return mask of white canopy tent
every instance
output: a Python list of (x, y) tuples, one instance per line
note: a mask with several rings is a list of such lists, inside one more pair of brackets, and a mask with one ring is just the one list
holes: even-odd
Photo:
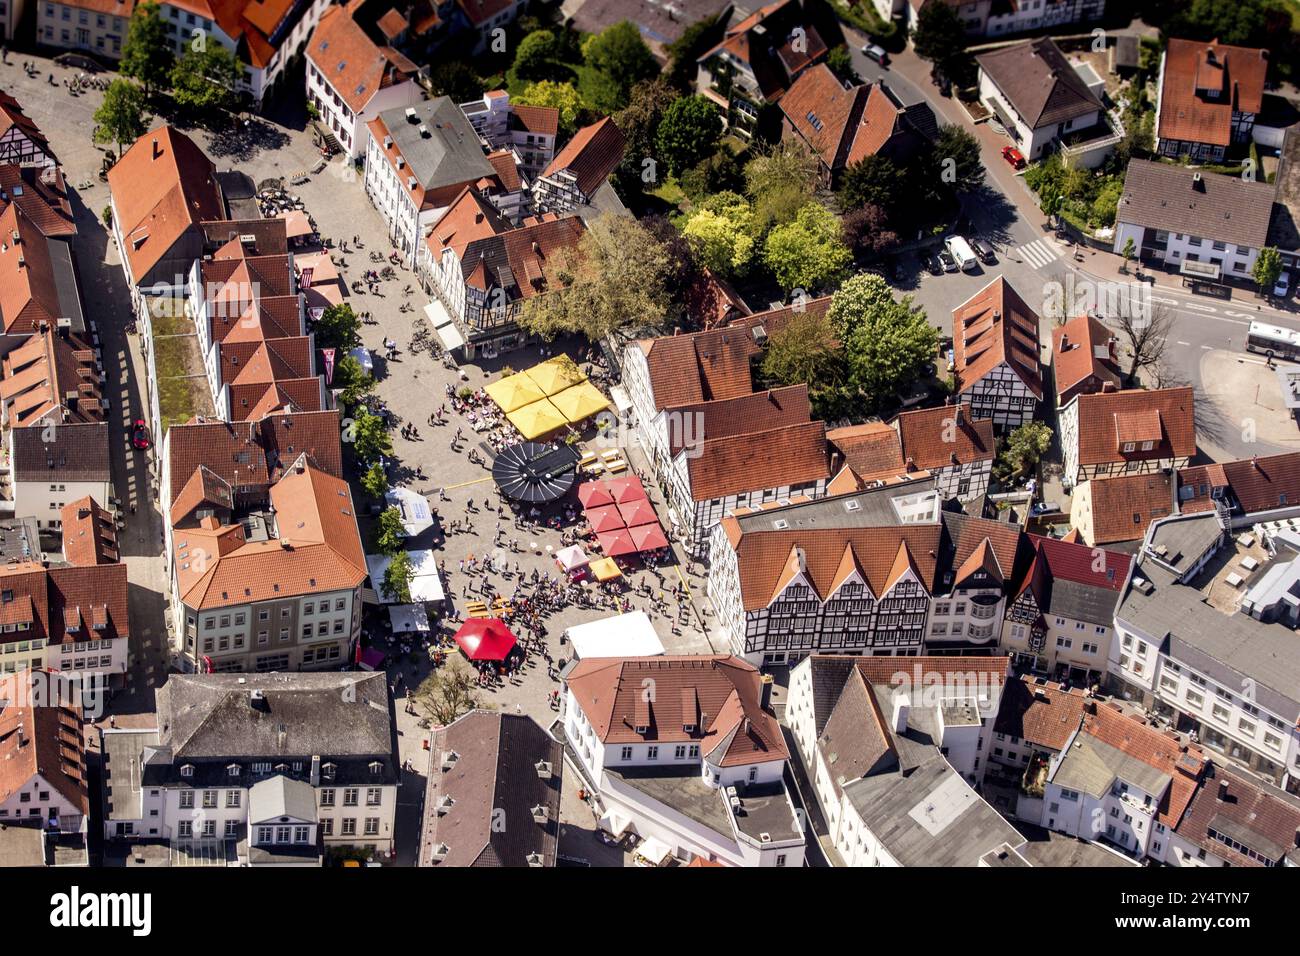
[(423, 604), (389, 605), (388, 610), (393, 633), (428, 633), (430, 629), (427, 611)]
[[(417, 603), (442, 601), (445, 596), (438, 568), (436, 557), (430, 549), (408, 551), (413, 574), (410, 586), (411, 603)], [(391, 559), (383, 554), (371, 554), (366, 556), (367, 566), (374, 589), (378, 597), (379, 603), (387, 605), (396, 604), (383, 590), (383, 579)]]
[(573, 626), (567, 629), (566, 635), (572, 646), (576, 659), (592, 657), (628, 657), (657, 656), (665, 654), (665, 649), (648, 616), (644, 611), (637, 611)]
[(434, 522), (431, 509), (425, 497), (407, 488), (397, 487), (388, 489), (384, 497), (388, 506), (398, 508), (401, 514), (404, 531), (407, 537), (414, 537), (433, 526)]

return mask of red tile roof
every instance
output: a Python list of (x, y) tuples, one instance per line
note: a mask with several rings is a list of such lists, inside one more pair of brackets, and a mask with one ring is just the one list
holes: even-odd
[(901, 450), (906, 463), (917, 469), (933, 470), (976, 462), (991, 461), (996, 453), (992, 421), (988, 419), (973, 420), (966, 405), (955, 405), (900, 413), (893, 421), (901, 440)]
[(842, 453), (844, 465), (850, 468), (860, 483), (867, 484), (877, 481), (883, 481), (904, 474), (907, 470), (900, 437), (895, 428), (883, 421), (828, 430), (827, 439)]
[(327, 8), (306, 46), (307, 57), (353, 113), (360, 113), (380, 90), (401, 83), (414, 75), (418, 67), (402, 54), (390, 47), (379, 47), (355, 21), (349, 7), (336, 5)]
[[(1232, 142), (1232, 119), (1234, 112), (1258, 114), (1261, 110), (1268, 64), (1266, 50), (1184, 39), (1170, 38), (1167, 43), (1161, 88), (1160, 111), (1156, 134), (1158, 138), (1227, 147)], [(1207, 94), (1210, 90), (1218, 95), (1213, 98)]]
[[(83, 815), (89, 814), (89, 799), (80, 711), (72, 706), (0, 706), (0, 803), (16, 802), (16, 794), (39, 777)], [(4, 676), (0, 691), (0, 699), (26, 700), (31, 696), (26, 689), (34, 676), (28, 671)]]
[(20, 207), (45, 237), (69, 237), (75, 235), (77, 231), (65, 180), (61, 169), (55, 165), (42, 168), (22, 167), (12, 164), (0, 164), (0, 215), (11, 203)]
[(60, 512), (63, 556), (65, 561), (74, 566), (87, 566), (116, 563), (119, 559), (119, 554), (116, 527), (113, 517), (90, 496), (86, 497), (63, 506)]
[(94, 350), (89, 343), (70, 333), (62, 334), (52, 326), (47, 326), (2, 359), (4, 378), (0, 383), (0, 401), (5, 406), (8, 427), (28, 427), (42, 421), (60, 424), (96, 422), (103, 420), (101, 383)]
[(1276, 789), (1224, 765), (1211, 764), (1203, 784), (1195, 793), (1182, 819), (1175, 828), (1179, 837), (1236, 866), (1259, 867), (1269, 865), (1234, 849), (1209, 834), (1212, 829), (1234, 840), (1279, 866), (1285, 856), (1297, 862), (1297, 834), (1300, 830), (1300, 802), (1292, 795)]
[(1076, 395), (1082, 392), (1101, 391), (1107, 383), (1117, 389), (1122, 385), (1114, 334), (1098, 320), (1088, 315), (1081, 315), (1052, 330), (1053, 360), (1058, 407), (1063, 407)]
[(954, 371), (958, 392), (964, 392), (1001, 364), (1007, 363), (1034, 396), (1042, 400), (1042, 381), (1039, 359), (1038, 316), (1003, 277), (998, 277), (953, 311)]
[(1080, 731), (1172, 777), (1168, 791), (1161, 799), (1155, 819), (1168, 827), (1177, 827), (1199, 784), (1199, 779), (1207, 762), (1205, 754), (1198, 749), (1189, 749), (1184, 753), (1180, 744), (1167, 733), (1146, 725), (1139, 718), (1125, 714), (1110, 705), (1098, 705), (1093, 713), (1085, 713)]
[(580, 129), (554, 158), (543, 173), (543, 177), (551, 177), (561, 172), (567, 172), (575, 178), (579, 191), (589, 198), (614, 170), (622, 160), (626, 146), (626, 137), (609, 116), (596, 123)]
[[(18, 204), (11, 204), (0, 216), (0, 318), (5, 333), (26, 334), (36, 331), (42, 323), (54, 328), (62, 313), (48, 240)], [(16, 232), (20, 238), (16, 241), (11, 238)]]
[(536, 106), (521, 104), (511, 104), (511, 110), (512, 122), (522, 130), (536, 134), (555, 137), (558, 132), (560, 112), (557, 108)]
[[(1193, 388), (1189, 387), (1149, 390), (1136, 389), (1117, 392), (1080, 395), (1076, 400), (1078, 408), (1078, 463), (1083, 466), (1106, 463), (1192, 457), (1196, 452)], [(1152, 449), (1142, 451), (1143, 442), (1153, 442)], [(1123, 451), (1126, 442), (1136, 445), (1132, 451)]]
[(1215, 493), (1226, 494), (1226, 501), (1234, 501), (1241, 511), (1248, 514), (1293, 505), (1300, 501), (1300, 453), (1287, 453), (1278, 455), (1183, 468), (1177, 472), (1179, 509), (1181, 513), (1193, 513), (1215, 509)]
[(807, 386), (802, 384), (714, 401), (675, 406), (670, 409), (669, 436), (670, 455), (674, 457), (686, 446), (696, 447), (703, 442), (810, 422), (811, 410)]
[[(641, 657), (637, 658), (585, 658), (577, 663), (567, 677), (567, 685), (599, 738), (605, 744), (653, 742), (699, 744), (701, 754), (711, 762), (725, 767), (788, 759), (789, 753), (775, 715), (761, 707), (762, 677), (757, 668), (738, 657), (723, 655)], [(647, 696), (645, 687), (652, 686), (655, 692)]]
[(1172, 514), (1174, 507), (1173, 479), (1169, 474), (1133, 475), (1093, 479), (1086, 483), (1091, 500), (1093, 520), (1093, 545), (1102, 545), (1142, 538), (1152, 521)]
[(698, 502), (760, 490), (806, 484), (830, 477), (828, 453), (825, 436), (825, 423), (817, 420), (710, 439), (707, 435), (697, 453), (686, 460), (692, 497)]
[(819, 64), (802, 73), (780, 100), (780, 107), (790, 125), (818, 156), (826, 167), (832, 170), (840, 169), (847, 163), (850, 148), (854, 143), (854, 133), (873, 89), (866, 86), (857, 86), (847, 89), (825, 64)]

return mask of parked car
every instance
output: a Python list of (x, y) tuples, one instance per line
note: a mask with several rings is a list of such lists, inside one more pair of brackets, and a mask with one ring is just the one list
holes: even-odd
[(1273, 295), (1280, 298), (1285, 298), (1289, 295), (1290, 289), (1290, 274), (1284, 271), (1280, 273), (1273, 289)]
[(944, 266), (939, 257), (933, 254), (928, 254), (924, 256), (925, 267), (930, 274), (935, 276), (942, 275), (945, 270)]
[(1042, 501), (1033, 504), (1031, 508), (1031, 515), (1036, 516), (1057, 513), (1061, 510), (1059, 504), (1055, 502)]
[(974, 251), (969, 244), (962, 236), (954, 234), (945, 238), (944, 242), (946, 250), (953, 258), (962, 271), (969, 272), (978, 272), (979, 264)]
[(887, 52), (879, 45), (872, 43), (867, 43), (861, 48), (861, 52), (867, 57), (885, 67), (889, 66), (889, 57)]
[(150, 448), (152, 444), (147, 425), (144, 419), (136, 419), (133, 426), (132, 439), (132, 444), (137, 449), (146, 450)]
[(954, 272), (958, 271), (958, 267), (956, 261), (946, 249), (939, 252), (937, 256), (944, 272)]
[(996, 264), (996, 257), (994, 249), (990, 243), (980, 238), (970, 239), (970, 245), (982, 263), (988, 265)]
[(1012, 146), (1005, 146), (1001, 152), (1003, 157), (1014, 169), (1019, 170), (1024, 169), (1027, 165), (1022, 153), (1016, 148)]

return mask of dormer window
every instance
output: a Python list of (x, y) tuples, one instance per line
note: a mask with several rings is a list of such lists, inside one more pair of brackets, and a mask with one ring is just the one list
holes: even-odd
[(382, 772), (383, 766), (382, 762), (378, 761), (374, 761), (369, 764), (369, 769), (372, 774), (378, 774)]
[(228, 776), (233, 777), (238, 777), (240, 773), (240, 766), (237, 764), (232, 764), (227, 767)]
[(687, 723), (683, 725), (683, 731), (688, 734), (694, 733), (696, 729), (696, 725), (692, 723)]
[(326, 779), (333, 779), (336, 773), (337, 765), (331, 761), (323, 764), (321, 768), (322, 776)]
[(646, 735), (648, 732), (648, 725), (642, 725), (638, 724), (635, 728), (636, 733), (642, 735)]
[(190, 764), (185, 764), (180, 769), (180, 776), (187, 778), (193, 777), (194, 773), (194, 766)]

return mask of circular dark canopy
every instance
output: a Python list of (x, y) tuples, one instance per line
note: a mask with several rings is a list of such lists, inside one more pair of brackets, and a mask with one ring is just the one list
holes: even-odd
[(554, 447), (534, 442), (523, 442), (504, 449), (494, 460), (492, 470), (493, 477), (503, 493), (513, 499), (534, 503), (552, 502), (564, 495), (576, 481), (576, 466), (581, 456), (573, 447), (565, 445)]

